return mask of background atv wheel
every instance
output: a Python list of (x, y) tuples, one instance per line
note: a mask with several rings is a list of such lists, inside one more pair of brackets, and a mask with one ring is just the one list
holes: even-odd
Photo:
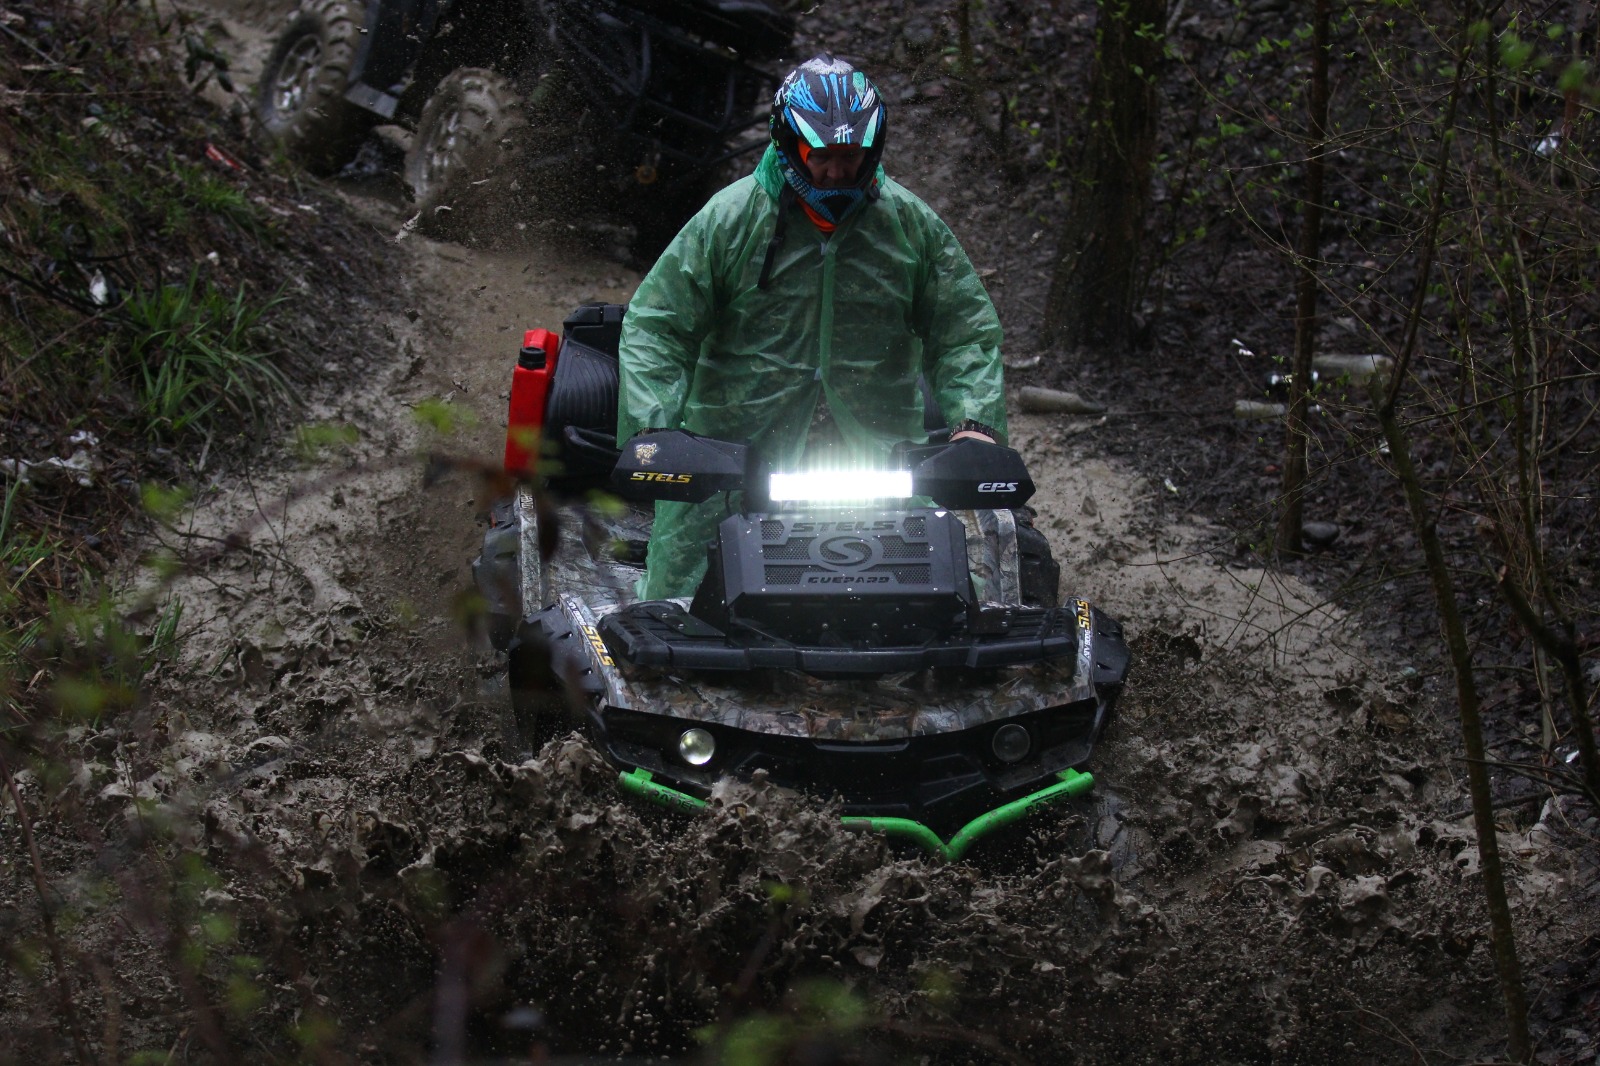
[(265, 133), (284, 147), (288, 155), (316, 174), (332, 174), (354, 157), (363, 140), (380, 119), (344, 99), (364, 17), (364, 7), (356, 0), (304, 0), (278, 38), (264, 66), (257, 86), (256, 117)]
[(503, 225), (507, 214), (517, 210), (527, 138), (527, 124), (522, 99), (507, 79), (487, 69), (461, 68), (442, 80), (425, 106), (405, 161), (405, 175), (420, 213), (417, 227), (427, 234), (455, 238), (483, 236)]

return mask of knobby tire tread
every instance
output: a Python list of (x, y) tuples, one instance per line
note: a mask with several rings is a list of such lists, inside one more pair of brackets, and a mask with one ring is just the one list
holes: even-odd
[[(411, 150), (407, 153), (405, 172), (419, 211), (418, 229), (435, 237), (462, 238), (497, 229), (497, 212), (517, 210), (510, 183), (522, 176), (519, 161), (526, 152), (528, 123), (522, 98), (509, 80), (492, 70), (462, 67), (443, 78), (424, 108)], [(453, 162), (443, 181), (430, 180), (428, 166), (443, 113), (452, 106), (461, 116)]]
[[(281, 144), (289, 155), (313, 173), (332, 174), (350, 161), (371, 129), (378, 124), (378, 117), (344, 100), (365, 16), (364, 6), (352, 0), (306, 0), (289, 18), (288, 24), (275, 43), (262, 72), (257, 95), (256, 116), (267, 133)], [(314, 80), (316, 89), (299, 110), (283, 118), (270, 101), (271, 84), (291, 47), (309, 33), (322, 40), (322, 53)]]

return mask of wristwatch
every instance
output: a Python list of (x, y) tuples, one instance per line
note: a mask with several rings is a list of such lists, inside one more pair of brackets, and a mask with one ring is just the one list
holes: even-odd
[(998, 440), (999, 434), (996, 429), (973, 419), (963, 419), (955, 424), (951, 429), (951, 436), (964, 432), (976, 432), (987, 436), (993, 440)]

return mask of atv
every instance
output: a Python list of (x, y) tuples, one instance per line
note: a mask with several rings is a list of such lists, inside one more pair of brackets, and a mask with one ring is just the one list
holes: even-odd
[(760, 64), (783, 57), (793, 36), (793, 19), (761, 0), (369, 0), (303, 0), (270, 52), (257, 86), (256, 117), (267, 135), (315, 173), (334, 173), (352, 161), (373, 128), (396, 123), (413, 131), (403, 167), (423, 231), (452, 238), (487, 232), (507, 206), (517, 215), (569, 217), (580, 204), (617, 210), (636, 226), (635, 252), (657, 251), (701, 204), (732, 158), (764, 142), (744, 135), (763, 119), (756, 111), (776, 80)]
[[(949, 857), (1042, 804), (1084, 793), (1094, 783), (1084, 767), (1123, 686), (1130, 658), (1119, 623), (1082, 599), (1058, 601), (1059, 569), (1024, 505), (1035, 489), (1021, 456), (1012, 449), (971, 438), (953, 442), (931, 409), (929, 440), (898, 445), (890, 469), (846, 475), (769, 470), (755, 449), (678, 430), (653, 430), (616, 447), (617, 351), (624, 305), (587, 304), (568, 317), (561, 334), (529, 330), (514, 373), (504, 467), (519, 479), (515, 497), (496, 503), (474, 572), (496, 646), (507, 653), (511, 701), (521, 738), (531, 746), (569, 728), (582, 728), (618, 771), (623, 789), (677, 810), (701, 809), (720, 778), (762, 775), (780, 787), (840, 800), (845, 823), (882, 830)], [(654, 500), (699, 502), (721, 497), (727, 503), (701, 584), (689, 599), (639, 600), (633, 593), (644, 562)]]

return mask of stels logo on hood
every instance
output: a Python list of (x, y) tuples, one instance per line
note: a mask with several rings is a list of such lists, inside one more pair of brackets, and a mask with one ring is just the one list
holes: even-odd
[(879, 550), (876, 542), (852, 535), (838, 535), (818, 541), (812, 549), (812, 560), (830, 568), (859, 569), (867, 567), (877, 561)]
[(633, 449), (635, 458), (643, 465), (650, 465), (659, 449), (659, 445), (655, 443), (637, 443)]

